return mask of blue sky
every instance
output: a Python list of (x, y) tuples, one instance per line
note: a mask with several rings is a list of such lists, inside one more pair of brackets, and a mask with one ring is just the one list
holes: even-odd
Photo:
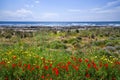
[(0, 21), (120, 21), (120, 0), (0, 0)]

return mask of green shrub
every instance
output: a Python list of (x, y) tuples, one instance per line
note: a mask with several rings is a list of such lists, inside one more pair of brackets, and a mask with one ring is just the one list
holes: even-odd
[(65, 44), (59, 41), (53, 41), (55, 42), (51, 42), (48, 46), (49, 48), (56, 49), (66, 49), (67, 47)]

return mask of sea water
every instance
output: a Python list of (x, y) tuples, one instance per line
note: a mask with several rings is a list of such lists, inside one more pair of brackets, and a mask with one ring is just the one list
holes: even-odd
[(70, 26), (120, 26), (120, 21), (108, 21), (94, 22), (63, 22), (65, 21), (61, 22), (46, 22), (32, 21), (0, 21), (0, 26), (24, 26), (28, 27), (33, 26), (52, 26), (50, 27), (55, 26), (67, 26), (65, 27)]

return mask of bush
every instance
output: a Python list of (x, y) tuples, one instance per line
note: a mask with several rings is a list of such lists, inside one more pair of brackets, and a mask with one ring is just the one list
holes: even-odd
[(109, 51), (115, 52), (114, 51), (116, 50), (115, 47), (111, 46), (107, 46), (105, 49)]
[(53, 41), (55, 42), (51, 42), (48, 46), (49, 48), (56, 49), (66, 49), (67, 47), (65, 44), (59, 41)]
[(109, 42), (104, 45), (108, 46), (114, 46), (114, 43), (110, 42)]
[(116, 50), (120, 50), (120, 45), (117, 45), (115, 46)]
[(91, 43), (94, 45), (97, 46), (105, 45), (106, 41), (96, 41)]

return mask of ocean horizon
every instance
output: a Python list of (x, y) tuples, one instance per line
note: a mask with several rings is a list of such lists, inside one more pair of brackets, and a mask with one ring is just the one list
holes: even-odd
[(34, 26), (52, 26), (50, 27), (57, 26), (67, 26), (65, 27), (70, 26), (120, 26), (120, 21), (0, 21), (0, 26), (9, 26), (7, 27), (12, 26), (19, 26), (17, 27), (21, 26), (25, 26), (27, 27)]

